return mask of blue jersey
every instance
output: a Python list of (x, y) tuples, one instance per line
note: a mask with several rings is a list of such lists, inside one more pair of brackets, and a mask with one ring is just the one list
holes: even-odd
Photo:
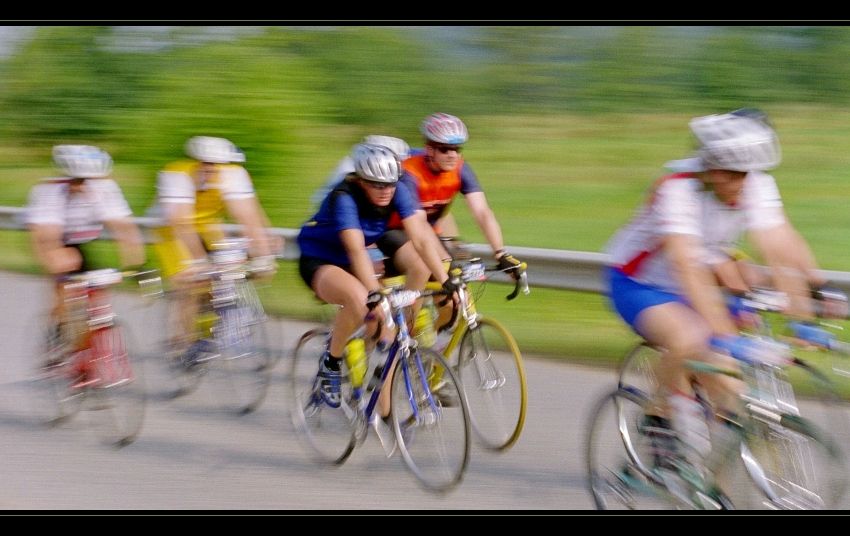
[(391, 202), (385, 207), (379, 207), (372, 204), (361, 187), (353, 183), (343, 182), (335, 187), (325, 198), (315, 216), (303, 225), (298, 236), (298, 244), (302, 255), (321, 259), (337, 265), (349, 265), (351, 262), (340, 238), (340, 232), (347, 229), (361, 229), (364, 235), (364, 247), (374, 244), (387, 230), (390, 216), (393, 212), (398, 212), (402, 219), (409, 217), (419, 208), (407, 187), (399, 181)]

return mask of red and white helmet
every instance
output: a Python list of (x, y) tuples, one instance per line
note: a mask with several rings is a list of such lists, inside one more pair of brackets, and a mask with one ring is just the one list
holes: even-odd
[(420, 129), (425, 138), (430, 142), (448, 145), (459, 145), (465, 143), (468, 139), (468, 132), (464, 123), (458, 118), (452, 115), (441, 113), (435, 113), (425, 118), (421, 125)]

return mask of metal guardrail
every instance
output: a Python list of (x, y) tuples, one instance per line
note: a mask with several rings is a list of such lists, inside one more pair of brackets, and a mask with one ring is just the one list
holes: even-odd
[[(603, 292), (602, 271), (608, 260), (608, 255), (602, 253), (512, 246), (510, 251), (529, 265), (528, 275), (530, 286), (583, 291), (599, 293)], [(21, 220), (23, 207), (0, 206), (0, 229), (22, 230), (26, 227)], [(296, 239), (299, 230), (287, 228), (272, 228), (269, 233), (285, 238), (285, 245), (282, 257), (287, 260), (296, 260), (299, 255)], [(845, 272), (822, 270), (825, 277), (835, 286), (850, 294), (850, 273)], [(160, 225), (160, 219), (148, 217), (136, 217), (132, 219), (145, 231), (146, 241), (154, 241), (150, 230)], [(469, 244), (470, 253), (488, 260), (492, 253), (489, 246), (485, 244)], [(240, 226), (226, 223), (223, 227), (229, 232), (237, 231)], [(501, 274), (494, 279), (505, 281), (509, 280), (508, 276)]]

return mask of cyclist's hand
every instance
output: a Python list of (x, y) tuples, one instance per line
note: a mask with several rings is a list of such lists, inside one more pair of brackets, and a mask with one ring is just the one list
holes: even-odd
[(522, 272), (522, 265), (523, 263), (507, 252), (502, 252), (497, 258), (499, 269), (508, 273), (515, 279), (519, 279)]
[(260, 256), (251, 258), (248, 267), (250, 272), (257, 277), (271, 277), (277, 272), (277, 264), (274, 255), (267, 255), (265, 256)]
[(786, 366), (792, 361), (793, 357), (790, 346), (786, 344), (769, 338), (761, 337), (731, 336), (717, 336), (711, 338), (711, 346), (715, 349), (727, 354), (739, 360), (750, 363), (763, 363), (778, 366)]
[(815, 301), (814, 306), (817, 316), (824, 318), (835, 318), (842, 319), (847, 318), (850, 311), (850, 307), (848, 307), (848, 297), (842, 290), (835, 288), (823, 286), (812, 291), (812, 297)]

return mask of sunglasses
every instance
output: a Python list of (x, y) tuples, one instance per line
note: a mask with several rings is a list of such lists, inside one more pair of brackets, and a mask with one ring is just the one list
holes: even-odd
[(370, 181), (362, 179), (362, 183), (373, 189), (378, 190), (383, 190), (389, 188), (395, 188), (397, 183), (386, 183), (382, 182)]
[(439, 145), (433, 147), (441, 153), (445, 154), (451, 151), (454, 151), (458, 153), (462, 152), (463, 148), (460, 146), (451, 146)]

